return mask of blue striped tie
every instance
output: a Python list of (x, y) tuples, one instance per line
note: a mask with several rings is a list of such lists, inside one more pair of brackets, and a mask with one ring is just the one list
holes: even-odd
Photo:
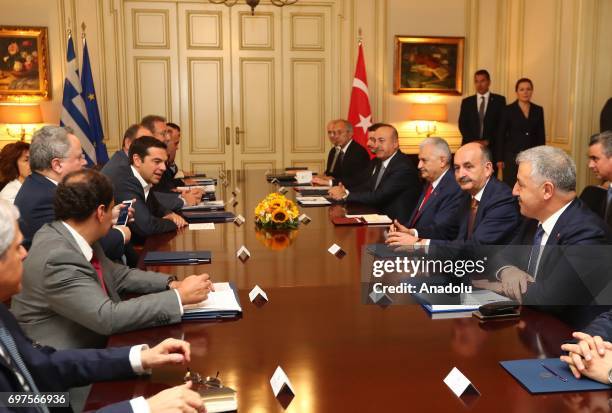
[[(11, 336), (4, 326), (0, 324), (0, 344), (4, 347), (9, 362), (21, 375), (25, 381), (24, 388), (25, 391), (31, 391), (35, 393), (40, 393), (34, 381), (20, 355), (17, 348), (16, 344)], [(49, 412), (48, 408), (42, 404), (39, 408), (42, 412), (47, 413)]]
[(532, 248), (529, 260), (527, 273), (531, 275), (534, 279), (536, 278), (538, 259), (540, 255), (542, 247), (541, 244), (544, 233), (543, 226), (539, 223), (535, 234)]

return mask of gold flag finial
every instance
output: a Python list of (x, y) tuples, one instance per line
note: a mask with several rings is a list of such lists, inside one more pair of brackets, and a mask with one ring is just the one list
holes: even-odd
[(363, 34), (362, 29), (360, 26), (358, 29), (358, 43), (361, 44), (362, 42), (362, 36)]
[(82, 33), (82, 37), (85, 38), (86, 34), (85, 35), (86, 30), (86, 26), (87, 27), (85, 23), (83, 21), (81, 25)]

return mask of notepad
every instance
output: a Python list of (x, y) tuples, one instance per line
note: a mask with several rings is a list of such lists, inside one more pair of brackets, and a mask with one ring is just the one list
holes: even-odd
[(362, 215), (346, 215), (346, 218), (355, 218), (362, 219), (366, 225), (385, 225), (392, 224), (393, 221), (386, 215), (374, 214), (364, 214)]
[(236, 391), (233, 389), (225, 386), (220, 388), (204, 388), (198, 391), (205, 405), (207, 413), (214, 413), (231, 412), (237, 410), (237, 404)]
[(299, 197), (299, 196), (295, 198), (299, 204), (305, 206), (320, 206), (331, 205), (331, 202), (329, 201), (325, 198), (321, 196), (309, 196)]
[(215, 291), (210, 292), (206, 300), (197, 304), (183, 305), (184, 311), (183, 319), (188, 320), (202, 320), (220, 318), (232, 318), (238, 316), (242, 311), (234, 286), (227, 282), (221, 283), (213, 283)]
[(464, 293), (459, 295), (459, 299), (457, 304), (431, 304), (427, 294), (414, 294), (414, 296), (422, 302), (425, 309), (431, 313), (450, 312), (458, 312), (475, 311), (481, 306), (485, 304), (503, 301), (507, 301), (509, 298), (493, 292), (489, 290), (473, 290), (473, 292), (468, 294)]
[(213, 223), (191, 223), (193, 224), (189, 224), (189, 230), (214, 230), (215, 228), (215, 224)]
[[(580, 379), (576, 379), (571, 372), (567, 364), (556, 358), (549, 358), (547, 359), (528, 359), (505, 361), (500, 362), (501, 366), (526, 388), (531, 394), (565, 392), (605, 390), (611, 390), (612, 388), (609, 384), (603, 384), (584, 377)], [(543, 367), (542, 362), (546, 366), (549, 370)], [(563, 377), (566, 381), (562, 380), (559, 376)], [(550, 370), (551, 370), (558, 375), (553, 374)]]
[(187, 265), (210, 264), (212, 255), (210, 251), (150, 251), (145, 254), (144, 261), (144, 265)]

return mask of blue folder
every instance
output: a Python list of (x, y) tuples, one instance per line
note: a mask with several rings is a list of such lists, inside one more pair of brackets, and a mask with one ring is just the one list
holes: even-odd
[(144, 265), (188, 265), (207, 264), (211, 263), (211, 257), (212, 255), (210, 251), (148, 251), (144, 258)]
[[(597, 382), (584, 377), (580, 379), (576, 379), (571, 372), (567, 364), (556, 358), (549, 358), (547, 359), (529, 359), (506, 361), (501, 361), (500, 364), (532, 394), (546, 393), (608, 390), (612, 389), (610, 385)], [(542, 363), (567, 380), (566, 382), (562, 380), (543, 367)]]

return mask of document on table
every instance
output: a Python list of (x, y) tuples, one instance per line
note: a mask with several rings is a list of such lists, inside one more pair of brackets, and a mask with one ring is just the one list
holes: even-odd
[(367, 214), (363, 215), (346, 215), (346, 218), (358, 218), (364, 220), (366, 224), (371, 225), (377, 225), (392, 224), (392, 220), (386, 215), (372, 214)]
[(225, 282), (221, 283), (215, 283), (213, 284), (215, 291), (210, 292), (207, 299), (197, 304), (184, 305), (185, 314), (214, 312), (223, 311), (230, 311), (241, 312), (242, 310), (235, 293), (229, 283)]
[(326, 199), (325, 197), (319, 196), (309, 196), (299, 197), (299, 196), (295, 198), (301, 205), (308, 206), (318, 206), (331, 205), (331, 202)]
[(214, 230), (215, 228), (215, 224), (213, 223), (191, 223), (193, 224), (189, 224), (189, 230)]

